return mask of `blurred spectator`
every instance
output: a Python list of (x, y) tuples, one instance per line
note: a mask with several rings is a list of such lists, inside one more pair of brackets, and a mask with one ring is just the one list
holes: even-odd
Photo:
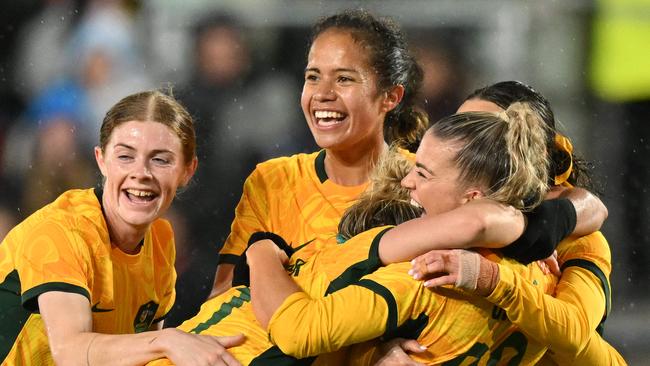
[(616, 226), (620, 233), (612, 239), (612, 248), (619, 248), (615, 255), (625, 258), (628, 265), (622, 268), (629, 282), (641, 284), (650, 280), (650, 185), (650, 66), (650, 49), (648, 42), (650, 35), (650, 0), (598, 0), (594, 19), (591, 76), (593, 90), (603, 103), (594, 118), (598, 121), (594, 125), (595, 137), (610, 136), (596, 147), (613, 188), (608, 192), (622, 191), (620, 196), (606, 197), (606, 202), (610, 207), (610, 217), (619, 216), (623, 218)]
[(419, 41), (414, 43), (414, 51), (424, 73), (422, 91), (422, 95), (424, 102), (424, 107), (429, 116), (431, 124), (443, 117), (453, 114), (462, 102), (465, 91), (465, 83), (462, 66), (452, 49), (434, 40), (423, 41), (421, 37), (418, 37)]
[(197, 23), (193, 30), (194, 48), (194, 68), (190, 82), (176, 94), (195, 119), (199, 165), (193, 184), (181, 194), (176, 204), (182, 211), (189, 225), (188, 230), (193, 262), (185, 273), (180, 272), (177, 288), (177, 305), (165, 323), (171, 326), (194, 314), (211, 289), (218, 251), (229, 232), (236, 205), (241, 195), (244, 180), (257, 163), (273, 157), (299, 152), (306, 140), (304, 124), (299, 113), (299, 90), (282, 72), (261, 73), (253, 72), (272, 67), (267, 64), (254, 67), (254, 55), (249, 46), (245, 29), (231, 16), (219, 13), (209, 15)]
[(14, 80), (15, 88), (24, 98), (29, 99), (34, 97), (64, 72), (66, 59), (64, 50), (68, 41), (70, 34), (83, 11), (83, 1), (77, 0), (49, 0), (43, 2), (42, 9), (30, 19), (19, 34), (16, 50)]

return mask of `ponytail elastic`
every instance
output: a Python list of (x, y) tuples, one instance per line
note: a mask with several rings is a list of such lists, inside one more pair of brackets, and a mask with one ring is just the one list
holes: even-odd
[(555, 146), (560, 150), (566, 152), (569, 157), (569, 162), (567, 170), (562, 173), (555, 176), (554, 179), (554, 184), (557, 185), (565, 184), (569, 184), (568, 179), (571, 175), (573, 168), (573, 159), (572, 155), (573, 151), (573, 146), (568, 138), (556, 132), (555, 137)]

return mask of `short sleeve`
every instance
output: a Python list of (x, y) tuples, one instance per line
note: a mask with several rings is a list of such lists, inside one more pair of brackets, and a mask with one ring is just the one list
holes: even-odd
[(80, 294), (90, 299), (89, 279), (92, 275), (90, 254), (86, 244), (75, 230), (64, 227), (61, 223), (51, 220), (46, 220), (33, 228), (24, 238), (24, 243), (18, 247), (15, 263), (21, 285), (22, 299), (23, 306), (28, 310), (34, 312), (38, 311), (37, 299), (40, 294), (50, 291), (60, 291)]
[(226, 263), (235, 264), (238, 258), (245, 250), (251, 234), (257, 232), (272, 231), (270, 227), (269, 220), (267, 186), (262, 173), (258, 168), (245, 180), (242, 196), (236, 208), (235, 217), (231, 226), (231, 231), (223, 247), (220, 252), (219, 263)]

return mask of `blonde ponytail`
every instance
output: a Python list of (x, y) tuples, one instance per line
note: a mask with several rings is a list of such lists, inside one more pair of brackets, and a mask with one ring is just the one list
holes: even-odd
[(548, 189), (550, 161), (546, 148), (547, 144), (548, 128), (536, 112), (525, 103), (518, 102), (513, 104), (504, 112), (499, 113), (499, 117), (508, 123), (508, 128), (504, 138), (510, 158), (510, 170), (508, 180), (490, 196), (498, 200), (508, 197), (518, 196), (526, 197), (519, 208), (525, 210), (533, 208), (541, 202)]

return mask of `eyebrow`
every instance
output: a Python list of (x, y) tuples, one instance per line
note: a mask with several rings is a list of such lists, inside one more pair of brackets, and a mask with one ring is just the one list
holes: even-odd
[[(350, 72), (359, 74), (360, 72), (355, 69), (343, 68), (338, 68), (333, 71), (338, 72)], [(319, 68), (311, 67), (313, 68), (305, 68), (305, 72), (311, 71), (319, 73), (321, 72)]]
[[(152, 155), (158, 154), (161, 153), (168, 153), (174, 155), (174, 154), (171, 150), (165, 149), (158, 149), (152, 151)], [(127, 144), (121, 143), (117, 143), (114, 148), (121, 147), (131, 150), (136, 150), (135, 148)]]
[(435, 175), (432, 171), (422, 164), (418, 162), (415, 163), (416, 167), (423, 169), (429, 173), (429, 174), (434, 175)]

